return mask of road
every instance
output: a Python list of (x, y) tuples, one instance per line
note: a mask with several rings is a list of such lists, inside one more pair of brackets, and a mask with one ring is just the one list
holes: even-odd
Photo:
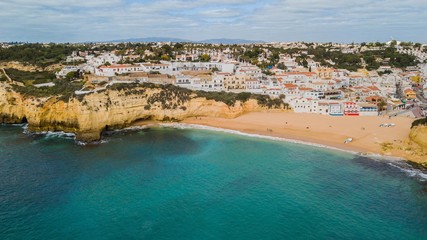
[(0, 68), (3, 73), (6, 77), (10, 83), (21, 86), (23, 86), (25, 85), (21, 82), (17, 82), (11, 79), (7, 73), (6, 72), (4, 68)]
[(12, 82), (12, 80), (8, 75), (4, 69), (5, 68), (1, 68), (1, 70), (3, 73), (3, 75), (7, 78), (9, 82)]
[(416, 89), (415, 92), (416, 90), (418, 100), (424, 104), (427, 104), (427, 100), (423, 95), (420, 89)]

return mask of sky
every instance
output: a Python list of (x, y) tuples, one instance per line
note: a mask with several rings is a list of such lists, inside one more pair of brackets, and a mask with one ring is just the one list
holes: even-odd
[(261, 1), (249, 0), (0, 0), (0, 41), (49, 42), (70, 42), (103, 41), (133, 38), (156, 37), (169, 37), (193, 40), (201, 40), (215, 38), (234, 38), (265, 41), (269, 42), (278, 41), (341, 42), (346, 43), (397, 40), (427, 43), (427, 0), (265, 0)]

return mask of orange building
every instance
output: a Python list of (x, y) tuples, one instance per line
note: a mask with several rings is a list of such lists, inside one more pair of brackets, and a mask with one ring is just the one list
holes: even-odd
[(410, 89), (406, 89), (404, 92), (407, 99), (410, 100), (416, 99), (416, 92)]

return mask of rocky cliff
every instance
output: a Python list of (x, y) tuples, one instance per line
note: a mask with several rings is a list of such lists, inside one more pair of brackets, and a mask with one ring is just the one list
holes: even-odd
[(408, 139), (402, 143), (402, 144), (398, 149), (402, 150), (404, 158), (414, 163), (418, 164), (427, 170), (427, 125), (414, 125), (410, 131)]
[(222, 102), (199, 97), (193, 92), (172, 87), (169, 89), (163, 86), (143, 86), (139, 85), (131, 88), (123, 87), (108, 88), (103, 91), (82, 96), (77, 96), (65, 101), (57, 97), (38, 98), (24, 95), (14, 91), (10, 85), (4, 82), (0, 82), (0, 123), (15, 123), (28, 122), (29, 131), (62, 131), (75, 133), (77, 140), (86, 141), (93, 141), (100, 140), (103, 130), (122, 128), (130, 125), (137, 120), (148, 119), (162, 121), (179, 121), (189, 117), (202, 116), (233, 118), (250, 111), (268, 110), (268, 107), (259, 105), (257, 100), (251, 99), (244, 101), (238, 101), (233, 105), (229, 106)]
[(423, 125), (419, 125), (412, 128), (409, 136), (410, 140), (415, 143), (419, 146), (421, 151), (425, 153), (427, 157), (427, 126)]

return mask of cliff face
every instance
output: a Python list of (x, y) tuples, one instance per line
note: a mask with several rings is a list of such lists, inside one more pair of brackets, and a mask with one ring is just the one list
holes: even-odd
[(410, 136), (409, 136), (411, 140), (412, 141), (418, 145), (423, 151), (427, 153), (427, 126), (423, 126), (419, 125), (421, 126), (415, 126), (415, 127), (411, 129)]
[(411, 161), (420, 164), (425, 167), (427, 168), (427, 126), (420, 125), (412, 128), (409, 135), (409, 140), (406, 144), (404, 149), (406, 150), (406, 158)]
[(244, 103), (237, 101), (235, 105), (230, 107), (224, 103), (197, 97), (186, 93), (169, 91), (161, 88), (148, 88), (140, 87), (129, 89), (107, 89), (102, 92), (85, 95), (79, 99), (73, 98), (67, 102), (60, 101), (57, 97), (44, 98), (26, 97), (16, 92), (6, 83), (0, 83), (0, 122), (5, 123), (18, 123), (28, 121), (29, 131), (63, 131), (76, 133), (77, 139), (84, 141), (92, 141), (99, 140), (103, 130), (108, 129), (122, 128), (128, 126), (137, 120), (148, 119), (163, 121), (177, 121), (196, 116), (203, 116), (229, 118), (234, 118), (246, 112), (264, 110), (268, 109), (259, 105), (256, 100), (249, 100)]

